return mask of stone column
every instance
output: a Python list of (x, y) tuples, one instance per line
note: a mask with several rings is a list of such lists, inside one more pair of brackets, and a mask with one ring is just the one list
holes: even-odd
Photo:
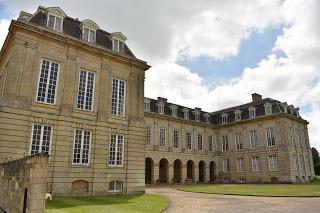
[(195, 182), (196, 184), (199, 180), (199, 168), (198, 164), (194, 163), (194, 168), (195, 176), (194, 174), (195, 180)]
[(154, 183), (157, 183), (157, 181), (159, 178), (159, 164), (157, 163), (158, 164), (154, 164)]
[(174, 176), (174, 166), (172, 163), (171, 166), (169, 162), (169, 168), (168, 183), (170, 184), (172, 179)]
[(185, 181), (187, 178), (187, 164), (183, 164), (182, 162), (182, 173), (181, 180), (182, 178), (182, 183), (185, 183)]

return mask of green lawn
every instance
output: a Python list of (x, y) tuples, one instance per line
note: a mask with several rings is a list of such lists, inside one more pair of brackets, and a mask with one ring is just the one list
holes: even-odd
[(219, 194), (238, 195), (265, 196), (300, 196), (307, 197), (320, 196), (320, 177), (318, 176), (315, 180), (309, 183), (305, 184), (233, 184), (195, 185), (181, 186), (177, 188), (182, 191), (205, 193)]
[(53, 197), (53, 200), (46, 202), (46, 213), (98, 213), (158, 213), (162, 211), (168, 207), (168, 203), (167, 199), (159, 195), (144, 194), (142, 195), (116, 195), (106, 196), (84, 197)]

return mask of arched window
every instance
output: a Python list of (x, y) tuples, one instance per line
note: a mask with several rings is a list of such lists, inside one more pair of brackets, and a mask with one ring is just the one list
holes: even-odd
[(121, 192), (123, 188), (123, 182), (118, 180), (114, 181), (109, 182), (109, 191), (116, 192)]

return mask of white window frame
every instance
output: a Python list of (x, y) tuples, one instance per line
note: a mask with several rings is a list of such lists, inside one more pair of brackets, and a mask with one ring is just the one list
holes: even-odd
[(259, 172), (260, 170), (260, 158), (257, 156), (255, 156), (251, 158), (252, 164), (252, 171), (255, 172)]
[(164, 114), (164, 104), (163, 103), (159, 103), (157, 107), (158, 107), (158, 113), (160, 114)]
[(191, 131), (187, 131), (186, 134), (186, 145), (188, 150), (192, 150), (192, 146), (193, 148), (192, 143), (192, 132)]
[(174, 129), (173, 134), (173, 145), (175, 149), (176, 147), (176, 149), (180, 147), (180, 131), (178, 129)]
[(189, 119), (189, 111), (184, 111), (184, 119)]
[[(163, 127), (160, 127), (159, 130), (159, 146), (161, 147), (165, 147), (167, 144), (167, 128)], [(163, 136), (161, 135), (163, 132), (164, 134)], [(163, 143), (165, 144), (162, 144), (162, 140), (163, 138)], [(162, 131), (163, 130), (165, 131)]]
[[(47, 17), (47, 26), (46, 24), (47, 28), (48, 28), (55, 31), (59, 32), (63, 32), (63, 25), (64, 17), (62, 16), (57, 15), (53, 13), (48, 12)], [(53, 16), (54, 18), (54, 22), (53, 29), (49, 27), (49, 16)], [(62, 19), (61, 20), (60, 29), (62, 30), (57, 30), (56, 27), (56, 19), (58, 18)]]
[(244, 158), (242, 157), (236, 159), (237, 168), (237, 172), (244, 172)]
[[(200, 133), (197, 134), (197, 138), (198, 146), (197, 147), (199, 151), (202, 151), (203, 149), (203, 135)], [(202, 149), (199, 149), (200, 148)]]
[[(249, 133), (250, 143), (250, 147), (251, 149), (255, 149), (258, 148), (258, 141), (257, 134), (257, 130), (250, 130)], [(253, 139), (254, 137), (254, 141)], [(252, 134), (253, 133), (255, 134)]]
[(240, 121), (241, 119), (241, 111), (239, 110), (237, 110), (234, 112), (235, 116), (235, 121)]
[(53, 131), (53, 127), (52, 125), (37, 123), (33, 123), (32, 128), (30, 140), (29, 152), (31, 155), (32, 151), (32, 147), (34, 128), (35, 125), (40, 125), (41, 127), (40, 139), (39, 146), (39, 150), (36, 150), (38, 151), (33, 154), (42, 153), (43, 139), (44, 126), (47, 126), (51, 128), (50, 131), (50, 137), (48, 153), (49, 157), (51, 154), (52, 141)]
[(239, 132), (235, 134), (235, 138), (236, 150), (243, 150), (243, 145), (242, 134), (243, 133)]
[[(108, 191), (111, 192), (122, 192), (123, 190), (123, 181), (117, 180), (113, 181), (110, 181), (108, 184)], [(121, 190), (116, 190), (117, 181), (119, 183), (120, 181), (121, 186)], [(114, 182), (114, 185), (112, 190), (110, 190), (110, 183), (111, 183)]]
[[(77, 99), (76, 108), (79, 110), (81, 110), (93, 112), (94, 110), (94, 103), (95, 91), (95, 87), (96, 73), (94, 72), (83, 69), (81, 69), (79, 73), (79, 78), (77, 94)], [(84, 101), (83, 108), (79, 107), (78, 104), (79, 98), (79, 94), (80, 90), (79, 90), (81, 78), (81, 73), (82, 71), (87, 73), (86, 74), (85, 84)], [(87, 95), (88, 83), (89, 73), (92, 73), (93, 75), (93, 81), (92, 96), (91, 105), (91, 109), (85, 109), (86, 107), (86, 103), (88, 98)]]
[[(125, 47), (125, 42), (122, 40), (117, 38), (113, 38), (112, 41), (112, 50), (118, 52), (118, 53), (122, 53), (123, 55)], [(123, 45), (123, 52), (120, 52), (120, 43), (124, 44)], [(117, 48), (114, 47), (116, 47), (115, 44), (117, 41)]]
[(275, 155), (269, 155), (268, 158), (268, 163), (269, 171), (277, 171), (277, 156)]
[[(124, 151), (125, 138), (124, 134), (111, 133), (110, 136), (109, 146), (109, 150), (108, 157), (109, 157), (108, 161), (108, 165), (111, 167), (123, 167), (124, 163), (124, 157), (125, 149)], [(110, 157), (111, 153), (111, 152), (112, 135), (116, 135), (115, 149), (114, 153), (115, 153), (114, 159), (114, 163), (113, 164), (109, 161), (111, 161)], [(121, 160), (121, 164), (117, 164), (117, 156), (119, 156), (118, 150), (119, 144), (119, 136), (122, 136), (122, 147)]]
[[(126, 85), (126, 81), (122, 79), (116, 78), (112, 78), (111, 83), (111, 114), (112, 116), (125, 117), (126, 109), (126, 94), (127, 90)], [(115, 108), (116, 108), (115, 113), (113, 111), (113, 105), (112, 107), (113, 99), (113, 86), (114, 80), (117, 81), (118, 81), (117, 92), (117, 96)], [(124, 88), (123, 101), (122, 111), (123, 112), (119, 111), (120, 100), (119, 98), (120, 92), (120, 84), (121, 80), (124, 84)]]
[(199, 122), (200, 120), (200, 114), (196, 113), (195, 114), (195, 121)]
[(223, 159), (223, 172), (229, 172), (230, 170), (230, 164), (229, 159)]
[[(92, 43), (96, 43), (96, 30), (93, 29), (88, 27), (83, 26), (82, 29), (82, 39), (87, 42)], [(88, 38), (86, 39), (85, 40), (84, 33), (85, 29), (89, 30), (88, 31)], [(90, 40), (92, 32), (93, 34), (94, 32), (94, 41), (92, 41)]]
[(148, 112), (150, 111), (150, 101), (146, 101), (145, 99), (144, 104), (144, 110)]
[(228, 151), (229, 149), (228, 135), (226, 134), (227, 135), (222, 135), (221, 137), (221, 141), (222, 151)]
[[(46, 58), (42, 58), (41, 60), (40, 67), (37, 84), (36, 98), (36, 102), (38, 103), (50, 105), (56, 105), (57, 95), (59, 94), (57, 94), (59, 82), (60, 67), (60, 63)], [(48, 78), (47, 79), (46, 85), (45, 98), (44, 96), (45, 101), (44, 102), (40, 101), (38, 101), (39, 86), (40, 82), (41, 75), (43, 63), (44, 60), (49, 62)], [(55, 94), (53, 103), (48, 102), (47, 97), (48, 99), (48, 90), (50, 78), (52, 70), (51, 69), (52, 63), (56, 63), (58, 66), (57, 76), (55, 88)]]
[(221, 116), (221, 120), (222, 124), (226, 124), (228, 121), (228, 115), (226, 114), (222, 114)]
[[(75, 129), (74, 134), (73, 148), (72, 159), (72, 165), (86, 165), (86, 166), (90, 165), (91, 153), (91, 148), (92, 136), (92, 132), (90, 130), (80, 129)], [(81, 131), (81, 139), (80, 144), (81, 142), (80, 155), (80, 163), (75, 163), (74, 160), (75, 149), (76, 137), (76, 132), (77, 130)], [(83, 158), (82, 157), (83, 153), (84, 139), (84, 132), (86, 131), (90, 133), (89, 147), (88, 152), (88, 162), (86, 163), (82, 163)]]
[(275, 137), (274, 129), (273, 127), (270, 127), (266, 128), (266, 133), (267, 147), (272, 147), (276, 146), (276, 142)]
[(249, 119), (253, 119), (256, 118), (256, 108), (254, 107), (250, 107), (249, 110)]
[(146, 145), (151, 145), (152, 143), (152, 127), (151, 125), (147, 125), (145, 128), (146, 131), (145, 132), (146, 136), (145, 134), (146, 139), (145, 137), (146, 143)]
[(176, 108), (172, 108), (172, 116), (177, 117), (177, 109)]

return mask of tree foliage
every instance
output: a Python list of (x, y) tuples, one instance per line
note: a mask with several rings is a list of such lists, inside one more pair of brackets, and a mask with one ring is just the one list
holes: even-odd
[(313, 163), (314, 165), (315, 175), (320, 175), (320, 158), (319, 153), (317, 149), (313, 147), (312, 150)]

